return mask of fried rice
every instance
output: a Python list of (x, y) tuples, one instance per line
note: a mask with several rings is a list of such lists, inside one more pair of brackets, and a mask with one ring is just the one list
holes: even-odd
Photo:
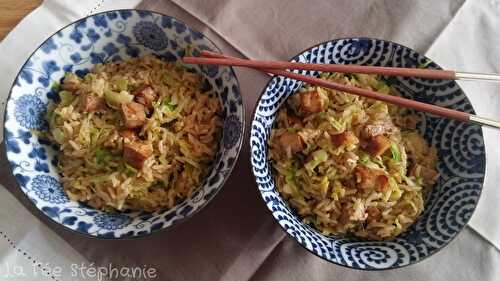
[[(269, 156), (277, 189), (303, 220), (326, 235), (354, 236), (375, 240), (385, 240), (393, 238), (408, 229), (423, 211), (425, 197), (438, 178), (436, 149), (430, 147), (416, 129), (419, 118), (401, 108), (381, 102), (329, 89), (305, 85), (299, 92), (288, 99), (279, 111), (276, 126), (272, 130), (269, 142)], [(320, 77), (335, 82), (377, 91), (387, 94), (398, 95), (397, 91), (375, 75), (324, 73)]]
[(51, 106), (47, 117), (49, 125), (48, 137), (60, 146), (58, 166), (61, 176), (61, 182), (69, 198), (86, 203), (94, 208), (112, 211), (128, 209), (150, 211), (172, 207), (181, 200), (191, 195), (207, 174), (218, 149), (221, 132), (220, 104), (216, 95), (203, 82), (201, 76), (188, 70), (182, 66), (166, 62), (153, 56), (98, 65), (82, 78), (69, 72), (59, 87), (60, 102)]

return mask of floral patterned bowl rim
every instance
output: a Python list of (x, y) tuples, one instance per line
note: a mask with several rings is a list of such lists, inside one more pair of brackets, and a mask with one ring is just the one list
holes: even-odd
[[(244, 109), (241, 96), (239, 90), (239, 81), (232, 67), (227, 67), (226, 74), (233, 79), (235, 88), (229, 89), (237, 101), (235, 105), (237, 109), (234, 115), (238, 115), (238, 119), (232, 118), (233, 115), (228, 116), (230, 120), (232, 132), (231, 131), (228, 138), (232, 138), (230, 148), (233, 153), (232, 162), (228, 164), (228, 168), (217, 176), (222, 178), (216, 181), (216, 187), (209, 194), (205, 195), (207, 199), (187, 213), (187, 215), (182, 216), (165, 227), (153, 228), (146, 231), (134, 233), (133, 235), (125, 235), (117, 237), (102, 235), (96, 235), (71, 228), (56, 220), (40, 209), (33, 200), (27, 196), (25, 191), (23, 191), (27, 198), (40, 213), (50, 218), (48, 221), (53, 224), (63, 226), (63, 228), (83, 236), (95, 239), (101, 239), (105, 240), (116, 239), (120, 239), (124, 240), (141, 238), (169, 230), (187, 220), (207, 206), (220, 191), (226, 182), (235, 166), (242, 146), (245, 126)], [(138, 14), (145, 15), (149, 15), (168, 19), (184, 28), (184, 32), (196, 33), (200, 40), (205, 40), (210, 44), (214, 51), (221, 52), (220, 48), (211, 40), (207, 36), (174, 17), (170, 16), (154, 11), (139, 9), (116, 9), (89, 15), (73, 22), (68, 24), (52, 34), (37, 47), (28, 57), (26, 61), (20, 69), (11, 85), (5, 104), (3, 128), (5, 146), (7, 152), (7, 137), (8, 133), (6, 124), (8, 120), (8, 104), (12, 97), (13, 89), (16, 85), (23, 69), (26, 67), (30, 60), (51, 38), (82, 21), (86, 21), (97, 16), (104, 16), (110, 13), (128, 13), (134, 15)], [(9, 158), (9, 169), (13, 176), (15, 167)], [(224, 127), (223, 136), (222, 138), (226, 138), (226, 127)], [(16, 176), (17, 185), (23, 185)], [(220, 149), (225, 145), (221, 138)], [(215, 170), (218, 162), (214, 162), (213, 170)], [(131, 212), (124, 212), (125, 215)], [(128, 20), (124, 17), (123, 21)], [(169, 213), (169, 210), (163, 212)], [(196, 191), (200, 191), (201, 187)], [(138, 215), (143, 215), (143, 212)], [(194, 67), (198, 70), (200, 68)]]
[[(274, 126), (274, 119), (269, 128), (256, 128), (263, 124), (255, 124), (258, 110), (264, 97), (269, 98), (266, 93), (281, 77), (272, 77), (261, 92), (254, 106), (250, 121), (249, 144), (250, 164), (252, 168), (252, 175), (257, 185), (258, 190), (268, 210), (284, 232), (292, 237), (303, 248), (324, 260), (347, 268), (366, 271), (381, 271), (400, 268), (415, 264), (434, 255), (449, 244), (463, 229), (470, 219), (478, 203), (483, 186), (486, 169), (486, 155), (484, 145), (482, 127), (477, 125), (462, 123), (466, 126), (476, 126), (481, 145), (480, 166), (481, 175), (475, 183), (472, 206), (463, 220), (459, 223), (459, 229), (454, 232), (452, 236), (441, 244), (424, 252), (415, 259), (411, 250), (409, 252), (411, 257), (407, 258), (408, 253), (405, 253), (405, 262), (400, 262), (401, 252), (398, 252), (398, 256), (389, 263), (384, 264), (385, 260), (378, 262), (377, 258), (384, 254), (384, 250), (391, 250), (393, 247), (385, 247), (386, 241), (372, 241), (353, 238), (341, 238), (334, 236), (324, 236), (312, 227), (303, 223), (295, 212), (276, 190), (267, 158), (257, 165), (255, 161), (256, 151), (262, 150), (262, 144), (255, 141), (259, 129), (266, 131)], [(396, 48), (403, 49), (424, 60), (423, 64), (427, 68), (441, 69), (441, 67), (429, 58), (406, 46), (389, 40), (366, 37), (346, 37), (324, 41), (303, 50), (289, 60), (298, 62), (313, 63), (332, 63), (327, 59), (312, 59), (305, 53), (320, 53), (321, 47), (342, 42), (356, 41), (360, 42), (369, 41), (391, 45)], [(458, 84), (454, 81), (450, 81), (459, 93), (464, 96), (465, 107), (460, 109), (475, 115), (474, 110), (467, 97)], [(429, 195), (424, 212), (410, 230), (400, 235), (405, 235), (418, 224), (421, 230), (421, 217), (430, 212), (429, 200), (438, 200)], [(278, 97), (269, 99), (264, 105), (270, 105), (269, 100), (274, 101), (281, 106), (282, 99), (291, 95), (284, 94), (279, 97), (280, 89), (273, 93)], [(322, 236), (331, 241), (331, 245), (322, 245), (312, 238), (315, 235)], [(292, 87), (284, 81), (286, 91), (296, 92), (303, 82), (299, 81)], [(351, 242), (360, 242), (359, 249), (354, 246), (348, 246), (344, 249), (342, 244), (347, 244)], [(318, 72), (313, 71), (294, 71), (301, 74), (310, 75)], [(365, 258), (373, 255), (375, 263), (366, 262)], [(392, 244), (402, 243), (398, 237), (396, 239), (386, 242)], [(296, 232), (290, 232), (295, 225), (304, 229)], [(270, 185), (276, 195), (266, 194)], [(260, 174), (264, 169), (267, 173), (265, 180)], [(440, 181), (435, 185), (435, 189), (444, 182)], [(267, 151), (262, 157), (259, 153), (260, 158), (267, 157)], [(285, 78), (286, 82), (294, 79)], [(275, 208), (275, 204), (280, 205), (280, 208)], [(384, 249), (377, 253), (379, 247)], [(428, 116), (424, 113), (419, 113), (423, 116)], [(461, 123), (453, 120), (449, 122)], [(381, 52), (380, 49), (373, 52)], [(352, 255), (346, 251), (352, 251)]]

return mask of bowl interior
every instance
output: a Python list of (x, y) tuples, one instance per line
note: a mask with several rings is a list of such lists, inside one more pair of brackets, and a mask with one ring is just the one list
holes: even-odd
[(85, 234), (105, 238), (120, 238), (141, 236), (170, 226), (192, 215), (210, 201), (222, 186), (234, 166), (242, 141), (244, 117), (242, 102), (236, 77), (230, 68), (213, 66), (191, 68), (201, 74), (218, 96), (222, 105), (223, 135), (218, 153), (211, 172), (194, 194), (168, 211), (158, 211), (153, 213), (139, 212), (125, 212), (112, 214), (96, 210), (81, 203), (70, 201), (64, 192), (58, 179), (57, 164), (57, 147), (39, 137), (36, 132), (47, 130), (45, 115), (50, 100), (57, 101), (58, 96), (50, 87), (62, 79), (65, 72), (75, 72), (79, 75), (84, 75), (96, 64), (132, 58), (149, 54), (154, 54), (166, 60), (174, 62), (184, 55), (187, 48), (195, 53), (205, 49), (217, 51), (219, 49), (201, 33), (190, 28), (183, 23), (171, 17), (147, 11), (131, 10), (117, 10), (94, 15), (69, 25), (52, 36), (37, 49), (22, 68), (12, 87), (5, 118), (5, 139), (7, 154), (13, 173), (27, 197), (44, 213), (52, 219), (70, 229)]
[[(267, 140), (276, 118), (278, 109), (287, 98), (292, 95), (302, 86), (302, 82), (282, 77), (275, 77), (269, 82), (256, 106), (251, 128), (251, 160), (254, 176), (263, 199), (275, 218), (282, 227), (304, 247), (315, 254), (331, 262), (353, 268), (364, 269), (384, 269), (400, 267), (414, 263), (432, 254), (450, 242), (466, 224), (473, 212), (480, 196), (485, 170), (485, 153), (481, 127), (418, 112), (423, 120), (418, 127), (420, 132), (430, 144), (438, 150), (439, 159), (438, 168), (441, 176), (427, 199), (424, 212), (418, 220), (410, 229), (393, 240), (385, 242), (369, 241), (352, 238), (344, 238), (322, 235), (310, 226), (302, 223), (294, 211), (282, 198), (276, 188), (272, 175), (267, 153)], [(295, 61), (317, 63), (355, 64), (400, 67), (417, 67), (440, 68), (436, 64), (411, 49), (395, 43), (377, 39), (359, 38), (352, 38), (329, 41), (310, 48), (294, 58)], [(472, 106), (466, 96), (454, 81), (430, 80), (396, 77), (382, 77), (407, 98), (467, 112), (474, 113)], [(296, 71), (302, 74), (320, 76), (316, 71)]]

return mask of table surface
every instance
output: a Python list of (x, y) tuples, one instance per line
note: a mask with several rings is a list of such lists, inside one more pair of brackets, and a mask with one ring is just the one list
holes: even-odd
[(43, 0), (24, 0), (20, 1), (16, 0), (2, 0), (0, 3), (0, 40), (2, 40), (17, 24), (23, 18), (41, 4)]

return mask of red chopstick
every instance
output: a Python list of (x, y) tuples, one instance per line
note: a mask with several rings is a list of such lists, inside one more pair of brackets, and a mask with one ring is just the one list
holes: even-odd
[(326, 72), (353, 73), (375, 74), (389, 76), (395, 76), (412, 77), (432, 79), (457, 80), (477, 80), (493, 82), (500, 82), (500, 74), (495, 74), (464, 72), (449, 70), (444, 70), (420, 68), (385, 67), (379, 66), (350, 65), (334, 64), (323, 64), (303, 63), (283, 61), (255, 60), (249, 60), (227, 61), (228, 57), (205, 56), (204, 58), (186, 57), (183, 60), (188, 63), (196, 61), (196, 64), (211, 64), (237, 66), (267, 69), (279, 69), (283, 70), (287, 69), (312, 70)]
[[(464, 122), (469, 122), (500, 128), (500, 122), (459, 111), (420, 102), (396, 96), (376, 92), (352, 86), (337, 83), (314, 77), (299, 74), (279, 69), (272, 69), (268, 68), (269, 64), (260, 65), (257, 61), (242, 59), (207, 51), (204, 51), (200, 54), (204, 57), (184, 57), (183, 62), (191, 64), (214, 64), (232, 66), (243, 66), (252, 68), (276, 75), (282, 76), (306, 82), (310, 84), (332, 89), (382, 101), (403, 107), (410, 108), (444, 117), (458, 120)], [(291, 66), (287, 64), (281, 64), (285, 66)], [(318, 70), (311, 68), (309, 70)]]

